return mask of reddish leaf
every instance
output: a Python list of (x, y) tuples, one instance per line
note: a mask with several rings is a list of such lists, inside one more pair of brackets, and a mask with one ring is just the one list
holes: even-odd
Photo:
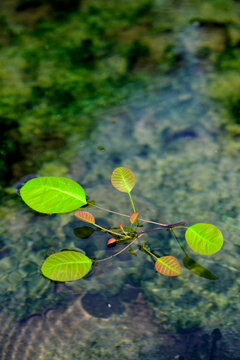
[(85, 211), (76, 211), (74, 214), (74, 216), (82, 221), (93, 224), (95, 224), (95, 220), (94, 216), (90, 213)]
[(130, 217), (130, 221), (132, 225), (133, 224), (137, 221), (139, 216), (139, 212), (137, 211), (133, 213), (132, 213)]
[(114, 244), (114, 243), (118, 241), (114, 238), (110, 238), (107, 242), (107, 246)]
[(171, 256), (165, 256), (158, 258), (156, 262), (155, 263), (155, 269), (160, 273), (163, 275), (168, 276), (179, 276), (181, 273), (181, 266), (179, 262), (175, 257)]
[(120, 222), (119, 228), (120, 226), (121, 231), (124, 232), (124, 229), (121, 223)]

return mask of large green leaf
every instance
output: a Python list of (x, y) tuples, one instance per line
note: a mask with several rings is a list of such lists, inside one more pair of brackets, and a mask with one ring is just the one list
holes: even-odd
[(210, 255), (215, 253), (220, 250), (223, 244), (223, 236), (221, 232), (215, 225), (202, 223), (197, 224), (193, 225), (186, 230), (185, 237), (187, 242), (190, 248), (194, 251), (202, 255)]
[(85, 192), (81, 186), (73, 180), (63, 177), (41, 177), (32, 179), (25, 184), (20, 190), (20, 194), (23, 200), (28, 206), (37, 211), (41, 213), (51, 214), (52, 213), (61, 213), (70, 212), (86, 204), (86, 199)]
[(134, 173), (129, 169), (124, 167), (119, 167), (114, 170), (111, 177), (111, 182), (114, 187), (118, 190), (122, 192), (130, 193), (134, 186), (136, 181)]
[(63, 282), (77, 280), (81, 278), (87, 274), (90, 270), (92, 265), (92, 261), (88, 257), (81, 253), (76, 251), (63, 251), (51, 255), (45, 260), (41, 268), (41, 271), (44, 276), (51, 280)]

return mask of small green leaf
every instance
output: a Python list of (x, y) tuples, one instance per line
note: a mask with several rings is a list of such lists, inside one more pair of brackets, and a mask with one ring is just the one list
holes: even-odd
[(55, 213), (61, 213), (70, 212), (86, 204), (85, 192), (81, 186), (73, 180), (63, 177), (40, 177), (29, 180), (20, 190), (20, 194), (24, 202), (30, 207), (34, 210), (39, 212), (48, 214)]
[(220, 250), (223, 244), (223, 236), (221, 232), (215, 225), (202, 223), (197, 224), (193, 225), (186, 230), (185, 237), (187, 242), (190, 248), (194, 251), (202, 255), (210, 255), (215, 253)]
[(76, 211), (74, 214), (75, 217), (84, 222), (91, 223), (91, 224), (95, 224), (95, 220), (94, 216), (90, 213), (85, 211)]
[(114, 170), (111, 177), (111, 182), (113, 186), (114, 187), (118, 190), (122, 192), (130, 193), (134, 186), (136, 181), (134, 173), (129, 169), (124, 167), (119, 167)]
[(54, 281), (59, 281), (61, 282), (78, 280), (87, 274), (90, 270), (92, 266), (92, 261), (88, 257), (81, 253), (76, 251), (63, 251), (51, 255), (45, 260), (41, 268), (42, 274), (47, 278)]
[(171, 256), (165, 256), (158, 258), (156, 262), (155, 263), (155, 269), (160, 273), (163, 275), (168, 276), (177, 276), (181, 275), (181, 266), (179, 262), (175, 257)]

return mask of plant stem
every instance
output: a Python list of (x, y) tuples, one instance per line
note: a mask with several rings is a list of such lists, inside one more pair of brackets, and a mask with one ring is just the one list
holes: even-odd
[(158, 227), (156, 228), (144, 230), (141, 232), (137, 234), (142, 235), (149, 232), (156, 231), (165, 230), (165, 229), (161, 227)]
[(178, 243), (180, 247), (184, 253), (184, 254), (188, 256), (182, 245), (178, 239), (173, 229), (170, 229), (170, 230), (172, 233), (174, 237)]
[[(137, 234), (137, 237), (130, 242), (126, 247), (122, 249), (118, 252), (117, 253), (106, 258), (100, 259), (95, 261), (98, 262), (106, 261), (116, 256), (117, 256), (126, 250), (137, 240), (142, 236), (145, 234), (149, 232), (156, 231), (164, 230), (164, 228), (162, 227), (156, 227), (158, 228), (148, 229), (143, 231)], [(177, 241), (180, 247), (186, 255), (187, 255), (182, 245), (179, 241), (173, 229), (174, 229), (172, 226), (183, 223), (183, 222), (174, 224), (170, 225), (167, 225), (169, 230), (171, 231), (174, 237)], [(158, 258), (143, 246), (144, 251), (145, 251), (155, 258), (158, 259)], [(182, 226), (178, 226), (174, 228), (186, 228), (188, 227)], [(103, 229), (107, 231), (109, 231), (109, 230), (102, 228)], [(126, 215), (122, 214), (124, 215), (122, 216), (128, 216)], [(118, 234), (118, 235), (122, 236), (119, 234)]]
[[(137, 237), (130, 242), (126, 247), (122, 249), (118, 252), (117, 253), (106, 258), (100, 259), (101, 260), (96, 260), (96, 262), (100, 262), (108, 260), (116, 256), (117, 256), (126, 250), (138, 239), (146, 233), (154, 231), (164, 230), (164, 228), (160, 227), (156, 227), (158, 228), (148, 229), (143, 231), (137, 234)], [(183, 247), (177, 238), (172, 228), (169, 228), (169, 229), (172, 233), (174, 237), (177, 241), (179, 245), (184, 252), (186, 255), (186, 253)], [(158, 258), (144, 247), (143, 248), (144, 250), (149, 253), (149, 254), (157, 259), (159, 259)]]
[(178, 222), (179, 223), (169, 224), (162, 224), (157, 222), (151, 221), (140, 219), (138, 220), (140, 220), (147, 223), (151, 223), (154, 224), (159, 225), (164, 228), (169, 229), (170, 229), (176, 226), (180, 225), (184, 225), (188, 224), (184, 221)]
[(93, 206), (101, 210), (112, 213), (118, 215), (126, 217), (130, 217), (129, 218), (131, 217), (128, 215), (117, 212), (110, 210), (104, 208), (96, 205), (94, 204)]
[[(168, 228), (168, 229), (174, 226), (175, 225), (181, 224), (183, 225), (187, 223), (185, 221), (174, 224), (164, 224), (156, 222), (143, 219), (139, 218), (140, 221), (153, 224), (158, 225), (164, 228)], [(94, 204), (93, 206), (101, 210), (112, 213), (117, 215), (126, 217), (130, 218), (130, 216), (125, 214), (110, 210), (104, 208)]]
[(136, 212), (134, 204), (130, 193), (129, 191), (128, 194), (130, 198), (133, 209), (134, 212)]
[(156, 256), (152, 253), (146, 248), (143, 246), (142, 249), (150, 255), (156, 259), (158, 259), (157, 256)]
[(117, 256), (126, 250), (138, 239), (143, 235), (145, 234), (141, 234), (138, 236), (129, 243), (126, 247), (122, 249), (118, 252), (117, 253), (106, 258), (100, 259), (101, 260), (96, 260), (97, 263), (100, 262), (106, 261), (116, 256)]
[[(100, 262), (111, 259), (112, 258), (118, 255), (128, 249), (135, 241), (141, 237), (146, 233), (153, 231), (162, 230), (164, 230), (164, 228), (156, 228), (152, 229), (149, 229), (141, 232), (137, 234), (137, 237), (130, 242), (126, 247), (120, 250), (120, 251), (113, 255), (103, 259), (97, 260), (96, 261), (96, 262)], [(153, 254), (150, 255), (154, 256)]]
[[(188, 227), (186, 226), (172, 226), (170, 230), (176, 230), (174, 229), (184, 228), (188, 229)], [(172, 224), (175, 225), (177, 224)]]
[(103, 230), (110, 233), (114, 234), (118, 236), (126, 237), (126, 235), (120, 234), (105, 228), (101, 226), (96, 224), (95, 222), (94, 225)]

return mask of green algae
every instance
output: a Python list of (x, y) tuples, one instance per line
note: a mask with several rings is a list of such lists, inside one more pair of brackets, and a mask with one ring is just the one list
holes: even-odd
[[(10, 172), (15, 179), (34, 168), (36, 172), (42, 167), (45, 161), (53, 161), (54, 151), (43, 152), (45, 142), (53, 132), (58, 139), (62, 139), (62, 144), (59, 149), (63, 150), (71, 135), (73, 126), (84, 139), (93, 128), (97, 120), (106, 108), (125, 99), (131, 89), (128, 85), (138, 83), (139, 87), (144, 86), (144, 81), (151, 81), (151, 75), (157, 71), (164, 73), (177, 68), (181, 62), (181, 52), (179, 48), (178, 32), (193, 22), (200, 24), (197, 34), (197, 41), (190, 50), (202, 57), (207, 57), (215, 69), (221, 61), (221, 75), (217, 71), (214, 79), (209, 79), (211, 96), (222, 103), (229, 113), (229, 117), (236, 117), (238, 112), (238, 98), (232, 99), (233, 89), (227, 88), (229, 66), (234, 72), (239, 70), (239, 60), (237, 46), (240, 37), (239, 4), (233, 1), (181, 1), (176, 7), (173, 1), (159, 1), (145, 0), (128, 2), (124, 1), (119, 2), (106, 0), (100, 3), (93, 0), (82, 3), (74, 0), (70, 2), (53, 2), (18, 0), (9, 5), (4, 1), (0, 7), (1, 14), (2, 32), (0, 37), (1, 51), (1, 91), (0, 117), (13, 124), (17, 124), (17, 137), (13, 145), (12, 139), (5, 130), (5, 153), (19, 153), (22, 161), (10, 161)], [(4, 156), (1, 167), (5, 173), (9, 170)], [(227, 50), (229, 40), (234, 57)], [(39, 158), (34, 157), (36, 143)], [(32, 16), (33, 8), (36, 15)], [(236, 86), (235, 98), (238, 91)], [(223, 83), (219, 86), (222, 78)]]
[[(19, 138), (16, 142), (15, 153), (20, 145), (22, 162), (11, 169), (15, 178), (20, 177), (24, 173), (29, 172), (30, 168), (37, 170), (55, 154), (42, 152), (40, 147), (45, 147), (46, 139), (51, 136), (53, 132), (55, 137), (63, 139), (64, 144), (74, 128), (84, 139), (94, 126), (94, 123), (104, 108), (125, 98), (127, 93), (126, 88), (128, 83), (136, 80), (138, 76), (132, 75), (132, 71), (142, 58), (149, 57), (148, 45), (140, 39), (141, 33), (151, 33), (146, 24), (151, 17), (152, 13), (153, 2), (146, 0), (133, 2), (127, 6), (127, 2), (115, 2), (105, 1), (101, 3), (94, 1), (89, 1), (82, 5), (80, 11), (72, 13), (74, 5), (70, 2), (67, 17), (56, 18), (52, 12), (43, 6), (47, 3), (43, 1), (30, 2), (26, 1), (18, 1), (15, 6), (3, 3), (1, 7), (4, 29), (1, 40), (1, 91), (0, 116), (18, 124)], [(133, 27), (134, 38), (126, 45), (122, 33)], [(29, 22), (33, 5), (39, 11), (30, 24)], [(56, 10), (57, 3), (54, 1), (48, 4)], [(37, 146), (38, 158), (33, 157)], [(138, 34), (137, 30), (136, 25), (143, 30)], [(67, 4), (61, 3), (65, 9)], [(7, 142), (12, 142), (10, 137)]]

